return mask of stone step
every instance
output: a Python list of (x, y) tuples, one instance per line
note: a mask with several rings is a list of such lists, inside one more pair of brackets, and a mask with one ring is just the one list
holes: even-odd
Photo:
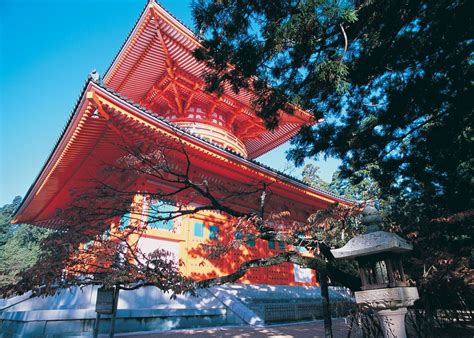
[(207, 290), (209, 293), (215, 297), (239, 318), (246, 323), (252, 325), (262, 325), (266, 322), (245, 304), (240, 301), (232, 294), (221, 288), (212, 288)]

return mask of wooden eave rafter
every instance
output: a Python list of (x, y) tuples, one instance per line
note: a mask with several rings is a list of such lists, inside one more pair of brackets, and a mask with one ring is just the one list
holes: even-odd
[[(175, 101), (178, 108), (177, 114), (182, 115), (184, 114), (181, 96), (179, 91), (177, 87), (176, 80), (175, 70), (177, 69), (177, 62), (172, 60), (167, 46), (162, 34), (160, 28), (157, 28), (156, 31), (165, 54), (166, 71), (171, 82), (171, 85), (173, 88), (175, 96)], [(153, 14), (153, 9), (152, 12)], [(156, 21), (156, 16), (155, 19)]]
[[(173, 67), (173, 70), (164, 73), (150, 89), (145, 95), (141, 102), (144, 106), (151, 109), (155, 103), (160, 97), (164, 99), (170, 104), (170, 99), (164, 95), (171, 85), (174, 87), (174, 91), (175, 97), (179, 99), (179, 102), (185, 102), (184, 107), (177, 106), (182, 113), (180, 115), (184, 115), (191, 105), (193, 100), (197, 94), (197, 90), (201, 90), (204, 86), (204, 82), (200, 79), (186, 73), (178, 68)], [(211, 103), (209, 111), (207, 113), (210, 118), (215, 109), (221, 106), (221, 110), (227, 114), (228, 120), (228, 124), (232, 125), (239, 116), (246, 116), (246, 123), (249, 125), (245, 127), (245, 132), (240, 134), (246, 139), (259, 137), (258, 135), (267, 131), (261, 122), (250, 118), (250, 108), (243, 105), (229, 97), (225, 96), (220, 96), (202, 91), (198, 94), (207, 98), (207, 102)], [(176, 87), (192, 92), (187, 99), (183, 100), (183, 95)], [(161, 88), (164, 83), (167, 83), (165, 87)], [(251, 134), (248, 130), (252, 130)]]
[[(130, 77), (136, 70), (140, 65), (142, 60), (147, 56), (150, 50), (153, 46), (154, 41), (154, 37), (150, 42), (144, 49), (140, 55), (138, 59), (122, 80), (118, 86), (116, 90), (119, 92), (128, 80)], [(151, 18), (148, 14), (145, 18), (143, 25), (146, 26), (146, 24), (150, 22)]]
[[(161, 75), (161, 76), (155, 83), (147, 92), (142, 99), (141, 99), (139, 104), (142, 106), (149, 108), (156, 102), (158, 96), (162, 93), (166, 91), (171, 84), (171, 81), (169, 81), (169, 77), (167, 72), (166, 72)], [(163, 85), (167, 82), (168, 80), (168, 82), (164, 88)]]

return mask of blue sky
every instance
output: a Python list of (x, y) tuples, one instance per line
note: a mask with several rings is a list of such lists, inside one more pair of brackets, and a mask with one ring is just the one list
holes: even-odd
[[(94, 68), (103, 74), (122, 45), (146, 4), (144, 0), (0, 0), (0, 206), (11, 201), (15, 195), (24, 196), (45, 162), (64, 126), (89, 72)], [(187, 25), (193, 27), (190, 9), (190, 0), (159, 0), (163, 6)], [(280, 170), (285, 167), (284, 151), (290, 147), (285, 145), (259, 158), (260, 161)], [(321, 177), (329, 181), (338, 164), (338, 161), (331, 159), (317, 164), (322, 168)], [(298, 175), (299, 169), (291, 174)]]

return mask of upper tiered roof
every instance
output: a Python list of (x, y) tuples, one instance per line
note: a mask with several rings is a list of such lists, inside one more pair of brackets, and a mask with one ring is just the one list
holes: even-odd
[(251, 103), (254, 97), (252, 92), (242, 89), (237, 95), (227, 87), (223, 95), (219, 96), (205, 91), (205, 84), (201, 77), (206, 68), (204, 64), (197, 61), (192, 55), (192, 51), (201, 45), (198, 39), (193, 32), (152, 0), (144, 10), (132, 31), (104, 77), (104, 84), (124, 96), (159, 115), (185, 127), (195, 127), (194, 131), (214, 142), (228, 147), (249, 158), (258, 157), (292, 138), (302, 125), (313, 123), (312, 116), (308, 113), (296, 107), (294, 115), (281, 112), (281, 122), (278, 129), (271, 131), (266, 129), (262, 120), (256, 116)]

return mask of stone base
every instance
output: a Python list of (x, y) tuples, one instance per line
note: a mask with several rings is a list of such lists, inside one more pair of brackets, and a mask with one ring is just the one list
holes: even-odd
[[(119, 298), (115, 333), (157, 330), (164, 330), (242, 324), (242, 320), (228, 307), (206, 290), (198, 290), (198, 297), (187, 295), (180, 295), (174, 300), (170, 299), (171, 295), (152, 287), (146, 287), (133, 291), (121, 291)], [(30, 298), (28, 294), (22, 297), (17, 297), (4, 301), (0, 308), (0, 337), (53, 337), (76, 336), (91, 337), (96, 317), (95, 307), (97, 288), (89, 286), (81, 289), (77, 287), (65, 290), (54, 296)], [(99, 333), (108, 334), (110, 326), (110, 316), (104, 314), (100, 320)]]
[[(132, 291), (121, 290), (119, 296), (115, 333), (165, 330), (242, 324), (261, 325), (268, 321), (288, 321), (312, 318), (311, 309), (321, 304), (320, 291), (318, 287), (231, 284), (198, 291), (198, 297), (181, 295), (172, 301), (169, 295), (153, 287), (146, 287)], [(97, 287), (88, 287), (81, 289), (77, 287), (65, 290), (54, 296), (31, 298), (29, 294), (4, 300), (0, 299), (0, 337), (40, 337), (91, 336), (96, 315), (95, 308)], [(99, 331), (102, 335), (108, 333), (110, 325), (110, 316), (101, 316)], [(347, 296), (334, 291), (330, 294), (334, 305), (338, 300), (342, 302)], [(275, 318), (266, 318), (267, 310), (272, 310)], [(287, 312), (288, 308), (297, 310)]]

